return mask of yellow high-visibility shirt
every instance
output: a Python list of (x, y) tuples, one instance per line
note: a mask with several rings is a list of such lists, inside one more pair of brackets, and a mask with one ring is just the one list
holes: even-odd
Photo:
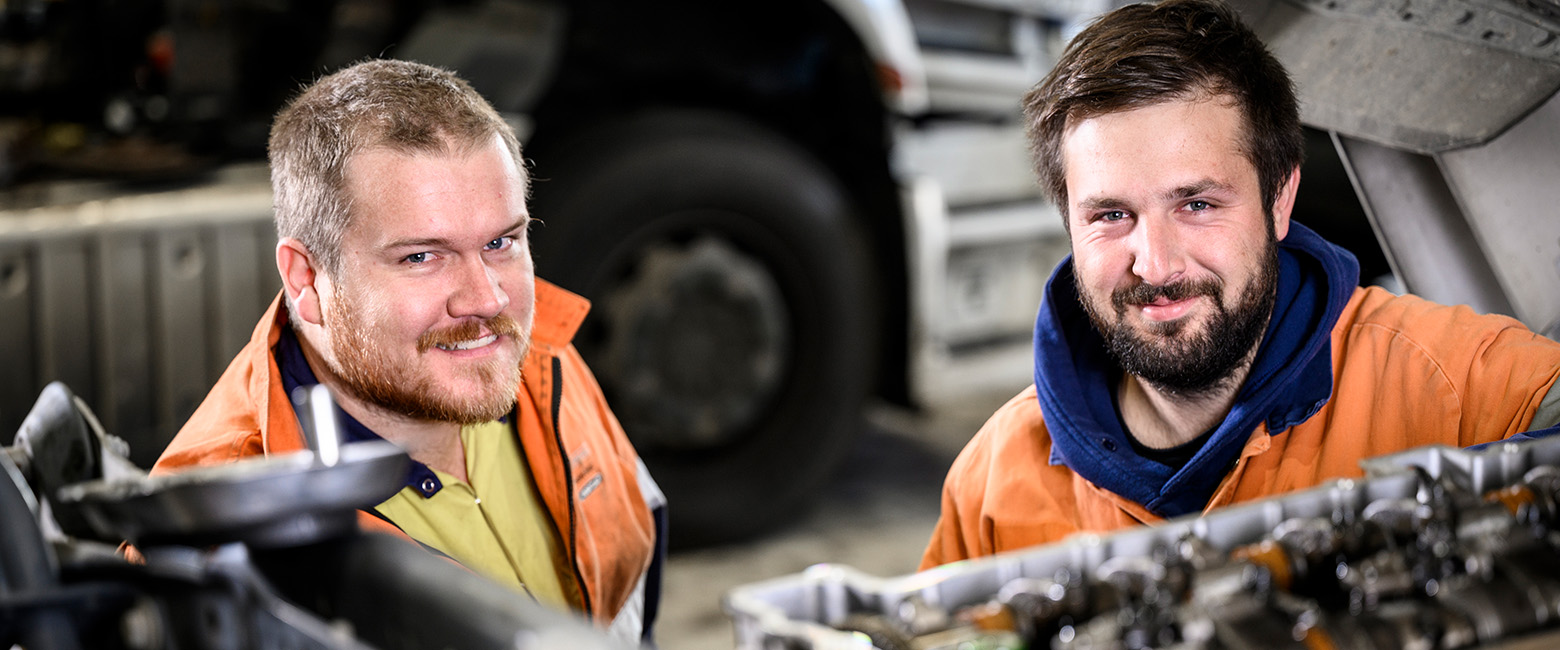
[(376, 509), (414, 539), (448, 555), (474, 571), (504, 584), (531, 593), (538, 601), (561, 608), (579, 607), (564, 595), (558, 568), (563, 563), (558, 532), (541, 502), (512, 424), (495, 421), (462, 427), (461, 432), (469, 484), (438, 470), (432, 470), (444, 486), (429, 497), (407, 485)]

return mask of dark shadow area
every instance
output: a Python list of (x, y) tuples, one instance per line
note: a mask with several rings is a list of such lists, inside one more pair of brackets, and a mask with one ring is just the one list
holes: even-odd
[(1306, 127), (1306, 160), (1302, 167), (1300, 188), (1292, 218), (1311, 228), (1324, 238), (1350, 251), (1360, 262), (1360, 282), (1362, 286), (1369, 286), (1392, 271), (1349, 179), (1346, 171), (1327, 133)]

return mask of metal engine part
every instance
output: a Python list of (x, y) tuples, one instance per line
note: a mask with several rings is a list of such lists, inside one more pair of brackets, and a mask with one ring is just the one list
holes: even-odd
[[(324, 388), (293, 396), (311, 450), (151, 477), (128, 461), (124, 445), (102, 431), (91, 411), (62, 384), (52, 384), (39, 399), (13, 445), (0, 451), (0, 646), (55, 650), (94, 648), (130, 650), (221, 649), (372, 650), (376, 648), (614, 648), (622, 646), (574, 615), (554, 611), (401, 538), (357, 531), (357, 509), (372, 506), (399, 489), (407, 461), (406, 454), (386, 441), (339, 445), (334, 426), (334, 405)], [(115, 550), (124, 539), (133, 543), (144, 561), (132, 562)]]
[(845, 567), (820, 565), (803, 574), (740, 587), (726, 596), (741, 648), (914, 648), (945, 647), (1000, 648), (1107, 649), (1170, 648), (1417, 649), (1556, 647), (1560, 642), (1560, 438), (1506, 444), (1479, 452), (1431, 446), (1362, 462), (1367, 478), (1337, 481), (1310, 490), (1105, 536), (1082, 534), (1060, 543), (951, 565), (889, 580), (864, 576)]

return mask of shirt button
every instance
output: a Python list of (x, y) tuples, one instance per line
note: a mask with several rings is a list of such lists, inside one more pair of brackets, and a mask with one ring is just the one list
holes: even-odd
[(438, 486), (436, 482), (431, 478), (425, 478), (421, 484), (421, 490), (426, 494), (431, 494), (437, 490)]
[(1114, 441), (1107, 438), (1102, 438), (1101, 441), (1102, 446), (1108, 451), (1112, 452), (1116, 451), (1117, 447), (1116, 443)]

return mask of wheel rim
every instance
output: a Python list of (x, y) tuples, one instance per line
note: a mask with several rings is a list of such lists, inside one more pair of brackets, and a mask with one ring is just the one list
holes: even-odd
[(794, 337), (784, 296), (769, 268), (725, 238), (706, 233), (687, 240), (660, 239), (643, 246), (630, 258), (625, 275), (602, 293), (603, 336), (593, 366), (598, 368), (613, 398), (613, 409), (636, 426), (627, 433), (639, 449), (712, 450), (736, 441), (769, 411), (785, 384)]

